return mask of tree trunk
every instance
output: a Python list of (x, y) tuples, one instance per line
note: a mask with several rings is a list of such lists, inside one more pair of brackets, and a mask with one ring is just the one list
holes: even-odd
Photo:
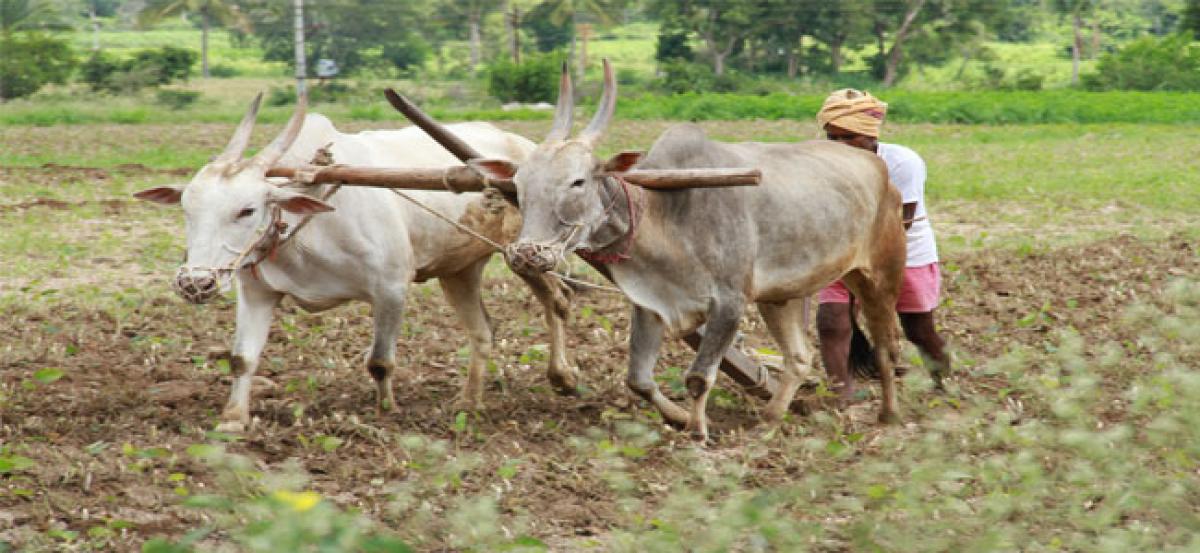
[(473, 73), (475, 73), (480, 62), (481, 52), (481, 40), (479, 16), (473, 13), (469, 17), (469, 41), (470, 47), (469, 70)]
[(520, 33), (521, 13), (519, 7), (514, 6), (513, 11), (509, 17), (510, 41), (510, 46), (511, 56), (514, 63), (520, 65)]
[(201, 11), (202, 29), (202, 43), (201, 52), (202, 78), (207, 79), (210, 77), (209, 69), (208, 48), (209, 20), (207, 12)]
[(799, 72), (799, 61), (803, 46), (803, 35), (801, 35), (798, 40), (794, 48), (789, 50), (787, 64), (787, 77), (790, 79), (795, 79)]
[(833, 74), (839, 74), (843, 61), (842, 45), (845, 38), (840, 36), (829, 43), (831, 68)]
[(957, 80), (961, 79), (963, 75), (968, 64), (973, 56), (973, 49), (964, 49), (962, 52), (962, 61), (959, 67), (956, 72), (954, 79)]
[(89, 17), (93, 32), (92, 51), (99, 51), (100, 47), (99, 32), (100, 28), (100, 24), (96, 14), (96, 6), (95, 4), (96, 0), (92, 0), (89, 4)]
[(588, 64), (588, 44), (592, 28), (590, 23), (582, 23), (577, 25), (577, 33), (580, 39), (580, 53), (578, 69), (578, 82), (583, 82)]
[(1072, 45), (1072, 71), (1071, 84), (1076, 86), (1079, 82), (1079, 77), (1080, 63), (1082, 44), (1081, 28), (1082, 22), (1079, 14), (1075, 13), (1073, 17), (1073, 27), (1074, 39)]
[(892, 86), (898, 77), (898, 68), (903, 56), (903, 44), (914, 20), (925, 2), (925, 0), (918, 0), (909, 10), (906, 14), (901, 26), (897, 29), (895, 38), (892, 47), (887, 56), (886, 68), (883, 86), (888, 87)]
[(297, 81), (297, 96), (306, 94), (306, 66), (305, 41), (303, 11), (303, 0), (294, 0), (293, 4), (294, 8), (294, 23), (293, 27), (294, 35), (294, 52), (296, 65), (295, 72), (295, 77)]
[(725, 68), (725, 60), (732, 52), (738, 41), (742, 40), (742, 35), (738, 34), (731, 37), (723, 50), (718, 50), (716, 39), (711, 34), (705, 33), (702, 37), (708, 50), (713, 56), (714, 75), (720, 76), (724, 74)]

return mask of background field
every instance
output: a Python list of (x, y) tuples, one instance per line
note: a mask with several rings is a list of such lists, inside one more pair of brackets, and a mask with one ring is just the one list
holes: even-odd
[[(947, 273), (939, 323), (952, 345), (958, 370), (949, 395), (934, 394), (910, 349), (902, 395), (906, 425), (882, 429), (872, 422), (875, 404), (791, 419), (774, 432), (756, 426), (760, 403), (723, 378), (711, 411), (717, 443), (698, 449), (624, 391), (626, 308), (621, 298), (597, 292), (580, 295), (570, 331), (571, 355), (584, 372), (581, 398), (555, 396), (542, 375), (546, 336), (529, 295), (498, 261), (489, 267), (486, 302), (496, 324), (495, 365), (482, 414), (457, 413), (445, 407), (458, 389), (466, 345), (434, 283), (416, 286), (401, 345), (402, 362), (418, 376), (398, 388), (399, 411), (380, 417), (371, 407), (372, 385), (358, 361), (369, 340), (368, 308), (357, 305), (309, 315), (288, 304), (278, 312), (251, 409), (257, 424), (244, 438), (210, 433), (228, 390), (228, 366), (219, 357), (233, 330), (232, 297), (204, 307), (185, 306), (167, 287), (183, 246), (181, 212), (132, 201), (129, 193), (151, 185), (184, 181), (226, 142), (231, 123), (150, 123), (0, 127), (0, 258), (0, 439), (0, 539), (23, 549), (126, 550), (156, 535), (178, 540), (197, 528), (200, 545), (340, 538), (382, 531), (422, 549), (629, 550), (809, 549), (814, 550), (1140, 550), (1196, 547), (1200, 397), (1196, 376), (1200, 249), (1197, 143), (1188, 126), (1115, 124), (988, 126), (889, 123), (887, 139), (913, 146), (929, 163), (928, 201)], [(796, 140), (816, 135), (806, 120), (702, 121), (711, 136), (726, 140)], [(669, 122), (618, 120), (602, 151), (646, 147)], [(692, 358), (681, 344), (668, 344), (657, 369), (667, 393), (682, 398), (681, 371)], [(768, 360), (774, 352), (756, 314), (745, 319), (745, 351)], [(542, 136), (549, 122), (499, 121), (501, 127), (532, 137)], [(279, 125), (262, 124), (254, 143), (263, 144)], [(346, 131), (380, 126), (372, 122), (338, 122)]]

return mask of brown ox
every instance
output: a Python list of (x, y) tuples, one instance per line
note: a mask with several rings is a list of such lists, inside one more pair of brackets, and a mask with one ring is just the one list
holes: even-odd
[[(860, 301), (880, 369), (883, 393), (880, 421), (898, 420), (893, 367), (899, 349), (895, 305), (905, 261), (905, 241), (899, 192), (890, 184), (883, 161), (867, 152), (824, 140), (793, 144), (721, 143), (708, 140), (699, 127), (687, 124), (670, 127), (655, 143), (638, 168), (651, 169), (758, 167), (764, 173), (759, 187), (654, 191), (623, 185), (618, 176), (639, 161), (640, 154), (626, 152), (601, 161), (593, 153), (615, 110), (616, 85), (606, 60), (604, 90), (597, 114), (580, 136), (571, 140), (572, 85), (564, 71), (555, 121), (547, 139), (519, 166), (504, 160), (481, 160), (472, 165), (494, 178), (514, 178), (524, 222), (517, 241), (507, 254), (514, 269), (525, 274), (546, 272), (569, 251), (585, 250), (606, 261), (613, 280), (633, 303), (628, 386), (655, 405), (669, 422), (688, 428), (707, 439), (705, 407), (723, 352), (731, 345), (746, 304), (754, 301), (785, 357), (780, 387), (765, 409), (767, 420), (781, 420), (811, 366), (811, 350), (801, 324), (803, 300), (840, 276)], [(652, 375), (664, 333), (680, 337), (704, 324), (706, 329), (697, 354), (686, 375), (686, 384), (694, 403), (690, 413), (662, 395)]]

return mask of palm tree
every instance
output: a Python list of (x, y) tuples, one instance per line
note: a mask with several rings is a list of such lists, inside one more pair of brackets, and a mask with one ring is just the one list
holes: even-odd
[(581, 16), (595, 19), (600, 25), (605, 26), (613, 24), (627, 2), (623, 0), (545, 0), (555, 5), (549, 19), (556, 25), (560, 25), (570, 19), (574, 24), (574, 31), (581, 40), (580, 58), (578, 68), (579, 78), (581, 82), (587, 65), (587, 42), (590, 36), (591, 28), (590, 24), (580, 22)]
[(145, 7), (138, 15), (138, 25), (148, 26), (168, 17), (183, 14), (190, 14), (200, 17), (202, 33), (201, 57), (202, 63), (202, 77), (209, 78), (208, 47), (208, 32), (211, 25), (232, 26), (247, 29), (250, 21), (231, 0), (148, 0)]
[(473, 74), (482, 60), (482, 22), (489, 13), (503, 7), (505, 0), (444, 0), (438, 7), (438, 11), (450, 18), (456, 19), (463, 18), (467, 22), (470, 48), (469, 67)]
[(1072, 46), (1072, 72), (1071, 85), (1079, 84), (1080, 61), (1082, 48), (1082, 40), (1081, 29), (1083, 21), (1083, 15), (1094, 8), (1094, 0), (1055, 0), (1053, 7), (1060, 13), (1070, 16), (1072, 20), (1073, 37)]
[(0, 0), (0, 34), (7, 35), (17, 31), (37, 29), (61, 29), (68, 28), (61, 9), (55, 3), (45, 0)]

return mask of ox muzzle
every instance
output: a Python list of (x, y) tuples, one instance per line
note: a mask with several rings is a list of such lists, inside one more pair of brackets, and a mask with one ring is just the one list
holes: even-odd
[(228, 278), (231, 274), (225, 276), (224, 271), (217, 269), (186, 267), (179, 268), (172, 283), (173, 290), (186, 301), (193, 304), (201, 304), (209, 302), (221, 293), (227, 286)]
[(553, 270), (564, 256), (562, 248), (550, 245), (518, 242), (510, 245), (505, 249), (504, 254), (506, 262), (513, 271), (525, 275), (536, 275)]

